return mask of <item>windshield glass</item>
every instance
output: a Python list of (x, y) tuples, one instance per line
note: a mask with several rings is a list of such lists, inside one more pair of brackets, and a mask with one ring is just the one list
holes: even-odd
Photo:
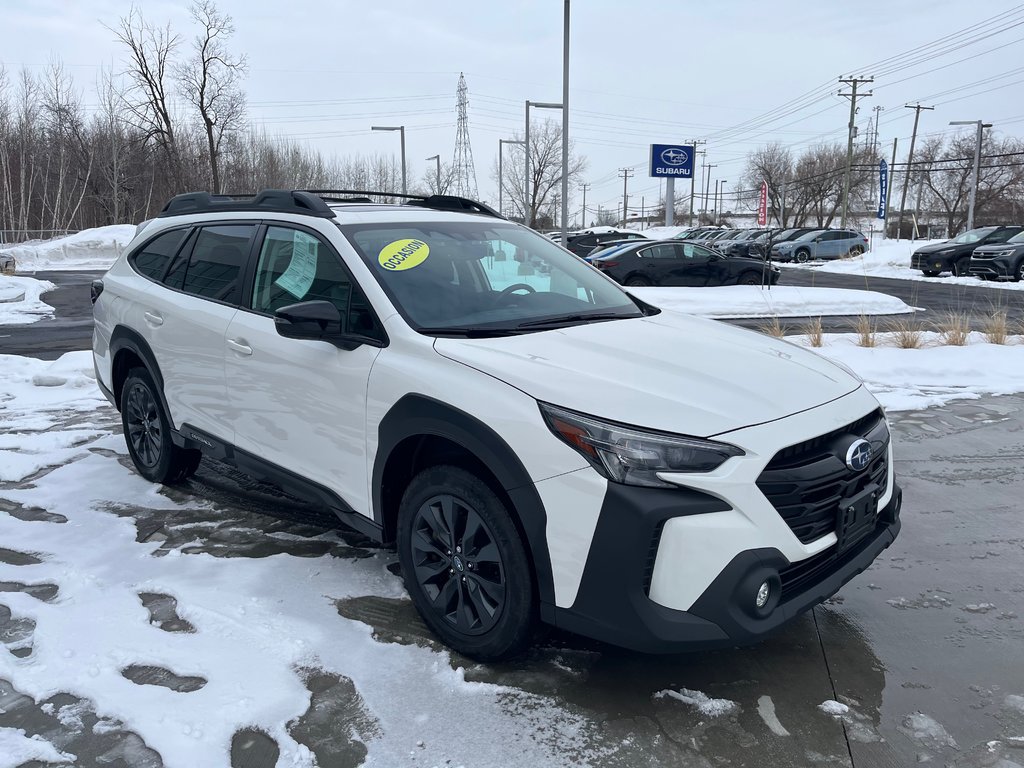
[(1010, 238), (1007, 242), (1014, 243), (1024, 243), (1024, 231), (1021, 231)]
[(424, 332), (512, 331), (527, 323), (527, 330), (540, 330), (538, 321), (551, 320), (553, 324), (577, 323), (595, 319), (638, 317), (643, 314), (626, 293), (586, 263), (544, 237), (517, 225), (489, 220), (477, 222), (430, 222), (403, 224), (338, 225), (403, 316), (415, 328)]
[(950, 242), (960, 244), (967, 244), (977, 242), (985, 237), (989, 234), (995, 231), (995, 227), (989, 227), (985, 228), (980, 228), (968, 231), (955, 238)]

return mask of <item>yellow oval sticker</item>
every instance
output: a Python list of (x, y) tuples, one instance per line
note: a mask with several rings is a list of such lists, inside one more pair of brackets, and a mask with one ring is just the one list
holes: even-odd
[(380, 252), (378, 256), (378, 262), (385, 269), (391, 271), (401, 271), (411, 269), (425, 261), (429, 254), (429, 247), (427, 243), (417, 239), (401, 239), (388, 244)]

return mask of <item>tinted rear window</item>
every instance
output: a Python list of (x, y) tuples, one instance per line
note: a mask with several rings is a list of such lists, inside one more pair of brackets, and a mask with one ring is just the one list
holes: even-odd
[(199, 233), (187, 268), (183, 288), (188, 293), (224, 302), (235, 303), (239, 302), (241, 274), (248, 257), (250, 242), (256, 230), (256, 225), (222, 225), (205, 227)]
[(189, 229), (176, 229), (163, 233), (148, 243), (134, 255), (132, 262), (138, 272), (154, 280), (160, 280), (168, 264), (179, 248)]

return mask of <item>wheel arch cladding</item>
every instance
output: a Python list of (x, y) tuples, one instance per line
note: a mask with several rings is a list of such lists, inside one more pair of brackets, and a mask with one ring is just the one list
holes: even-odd
[(110, 346), (111, 364), (111, 384), (116, 406), (120, 411), (121, 393), (129, 372), (133, 367), (144, 367), (153, 379), (161, 405), (170, 420), (170, 414), (165, 397), (162, 374), (151, 348), (142, 336), (135, 331), (124, 326), (117, 326), (111, 335)]
[[(539, 599), (542, 605), (554, 605), (554, 591), (550, 560), (546, 537), (546, 515), (543, 504), (531, 477), (514, 451), (495, 431), (475, 417), (448, 404), (423, 395), (406, 395), (391, 408), (378, 427), (378, 443), (372, 474), (372, 502), (374, 519), (383, 527), (385, 540), (394, 540), (398, 505), (402, 495), (417, 468), (437, 463), (424, 455), (424, 450), (444, 444), (457, 447), (474, 459), (475, 467), (484, 469), (489, 476), (481, 479), (497, 485), (494, 489), (505, 501), (520, 532), (534, 568)], [(452, 456), (449, 452), (438, 457), (442, 461)]]

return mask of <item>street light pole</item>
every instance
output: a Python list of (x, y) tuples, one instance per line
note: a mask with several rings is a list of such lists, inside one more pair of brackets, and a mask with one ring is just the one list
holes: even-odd
[(570, 34), (570, 0), (564, 0), (563, 43), (563, 88), (562, 101), (563, 117), (562, 140), (561, 219), (561, 241), (564, 246), (567, 242), (568, 196), (569, 130), (569, 56)]
[(442, 194), (441, 183), (441, 163), (439, 154), (437, 155), (426, 158), (426, 161), (435, 160), (436, 162), (436, 184), (437, 194)]
[(402, 183), (402, 194), (407, 195), (407, 178), (406, 159), (405, 136), (405, 125), (402, 126), (372, 126), (370, 130), (377, 131), (399, 131), (401, 142), (401, 161)]
[(719, 207), (719, 214), (718, 216), (720, 224), (722, 218), (721, 213), (724, 208), (725, 200), (725, 186), (728, 180), (721, 180), (721, 195)]
[(975, 121), (951, 121), (949, 125), (977, 125), (977, 135), (975, 152), (974, 156), (972, 174), (973, 180), (969, 194), (969, 202), (967, 224), (966, 228), (968, 231), (974, 228), (974, 216), (977, 192), (980, 174), (980, 166), (983, 137), (983, 129), (992, 127), (992, 124), (987, 124), (980, 120)]
[[(544, 102), (534, 102), (527, 100), (525, 112), (524, 151), (525, 158), (524, 179), (524, 225), (532, 227), (532, 220), (529, 194), (530, 174), (530, 111), (531, 107), (547, 109), (563, 109), (563, 105), (558, 103)], [(563, 134), (566, 129), (563, 124)]]
[(523, 145), (525, 143), (523, 140), (499, 139), (499, 212), (504, 216), (503, 203), (503, 146), (506, 144)]

